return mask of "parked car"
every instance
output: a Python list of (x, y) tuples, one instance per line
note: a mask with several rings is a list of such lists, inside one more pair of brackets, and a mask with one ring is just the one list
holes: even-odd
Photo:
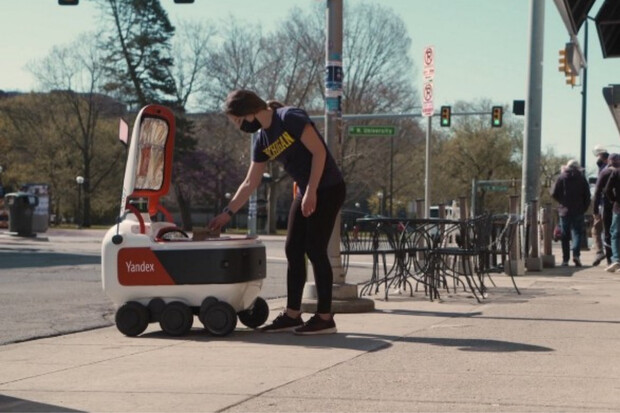
[[(445, 217), (443, 218), (450, 219), (454, 219), (455, 217), (454, 210), (452, 206), (445, 206)], [(437, 206), (431, 206), (430, 209), (430, 217), (433, 218), (439, 218), (439, 207)]]
[(357, 219), (362, 218), (386, 218), (380, 215), (374, 214), (370, 214), (358, 210), (346, 209), (341, 210), (341, 224), (342, 228), (346, 228), (349, 230), (353, 230), (353, 228), (357, 227), (356, 230), (359, 231), (364, 231), (374, 229), (372, 228), (364, 228), (364, 224), (357, 222)]

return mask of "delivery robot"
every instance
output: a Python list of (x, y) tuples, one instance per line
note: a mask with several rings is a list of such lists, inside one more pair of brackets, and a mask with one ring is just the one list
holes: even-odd
[[(238, 318), (246, 327), (255, 328), (263, 324), (269, 316), (268, 304), (259, 295), (266, 272), (266, 256), (264, 244), (256, 237), (244, 236), (217, 236), (200, 240), (192, 239), (172, 222), (170, 214), (158, 201), (169, 192), (171, 177), (175, 129), (174, 116), (168, 108), (158, 105), (148, 105), (138, 113), (128, 145), (128, 156), (125, 171), (118, 224), (108, 230), (102, 242), (102, 284), (105, 292), (117, 307), (115, 320), (118, 330), (128, 336), (136, 336), (144, 332), (150, 322), (158, 322), (163, 331), (174, 336), (185, 335), (191, 328), (196, 315), (207, 331), (214, 336), (226, 336), (235, 330)], [(168, 222), (155, 222), (151, 217), (164, 214)], [(136, 200), (147, 201), (141, 211), (136, 205)]]

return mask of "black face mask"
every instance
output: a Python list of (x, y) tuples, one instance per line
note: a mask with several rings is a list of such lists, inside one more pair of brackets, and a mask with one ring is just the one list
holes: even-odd
[(605, 164), (608, 163), (604, 161), (599, 159), (596, 163), (598, 167), (600, 167)]
[(262, 126), (259, 121), (255, 118), (252, 122), (249, 122), (245, 120), (242, 121), (240, 126), (240, 130), (247, 133), (254, 133), (259, 130)]

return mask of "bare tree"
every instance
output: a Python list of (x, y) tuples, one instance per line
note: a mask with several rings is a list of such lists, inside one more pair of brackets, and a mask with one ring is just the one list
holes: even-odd
[(175, 65), (170, 69), (170, 77), (176, 82), (176, 99), (181, 107), (197, 106), (196, 96), (206, 93), (208, 89), (208, 69), (210, 57), (210, 51), (216, 31), (213, 25), (203, 22), (198, 23), (186, 21), (181, 23), (173, 40), (172, 53)]
[[(211, 78), (211, 89), (205, 98), (209, 109), (218, 109), (229, 90), (240, 88), (252, 88), (263, 97), (278, 100), (285, 104), (303, 107), (310, 113), (322, 113), (324, 101), (325, 34), (324, 9), (318, 6), (309, 11), (294, 9), (274, 32), (263, 36), (259, 27), (241, 24), (231, 17), (221, 43), (211, 55), (208, 74)], [(401, 18), (389, 10), (376, 4), (354, 3), (345, 15), (344, 108), (346, 113), (400, 112), (412, 108), (416, 95), (411, 80), (412, 63), (406, 52), (409, 48), (410, 41)], [(359, 141), (345, 137), (342, 154), (335, 154), (341, 164), (350, 188), (350, 199), (368, 195), (373, 188), (388, 181), (389, 175), (376, 172), (385, 170), (390, 148), (390, 139)], [(275, 201), (280, 193), (288, 197), (286, 176), (277, 168), (271, 168), (272, 180), (269, 184), (272, 232), (275, 224)], [(395, 153), (411, 150), (411, 144), (421, 133), (416, 123), (402, 122), (401, 138), (396, 141)], [(402, 173), (407, 169), (396, 156), (398, 164), (394, 168)]]
[[(93, 33), (88, 33), (69, 45), (62, 47), (54, 47), (48, 56), (41, 60), (31, 64), (29, 68), (38, 80), (40, 90), (52, 91), (52, 94), (39, 96), (36, 101), (54, 109), (43, 115), (45, 108), (40, 106), (30, 107), (40, 113), (25, 112), (30, 117), (44, 116), (47, 120), (29, 130), (41, 136), (41, 127), (53, 126), (52, 132), (55, 136), (49, 142), (62, 147), (70, 147), (79, 154), (79, 162), (74, 166), (73, 180), (77, 174), (84, 177), (82, 207), (83, 219), (82, 226), (89, 227), (91, 223), (91, 197), (103, 183), (108, 183), (107, 178), (118, 170), (123, 151), (121, 145), (111, 146), (116, 143), (110, 130), (100, 124), (103, 116), (121, 116), (124, 111), (123, 105), (108, 98), (101, 94), (103, 71), (100, 53), (94, 42), (88, 40), (98, 37)], [(47, 156), (56, 157), (57, 150), (54, 150)], [(49, 165), (53, 165), (58, 159), (52, 159)]]
[[(441, 161), (441, 167), (433, 170), (434, 175), (441, 185), (434, 194), (434, 199), (455, 199), (460, 195), (470, 193), (471, 184), (473, 180), (518, 180), (521, 175), (521, 153), (522, 149), (519, 124), (506, 119), (502, 128), (491, 128), (490, 116), (480, 115), (463, 116), (452, 126), (452, 136), (442, 146), (441, 159), (450, 160), (446, 162)], [(500, 194), (492, 193), (483, 187), (480, 190), (478, 206), (491, 211), (505, 211), (508, 205), (505, 191)], [(487, 99), (472, 103), (459, 102), (455, 106), (456, 110), (463, 112), (479, 112), (490, 111), (491, 103)]]

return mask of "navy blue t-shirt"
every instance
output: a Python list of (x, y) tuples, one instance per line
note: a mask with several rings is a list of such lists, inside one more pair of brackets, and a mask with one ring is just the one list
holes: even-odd
[(274, 110), (270, 128), (262, 130), (254, 146), (253, 161), (261, 163), (271, 160), (276, 160), (282, 163), (285, 170), (294, 180), (302, 194), (306, 191), (310, 175), (312, 162), (312, 154), (301, 141), (302, 132), (307, 124), (311, 124), (319, 136), (326, 150), (326, 157), (325, 166), (319, 184), (318, 189), (329, 187), (344, 181), (342, 175), (324, 141), (305, 111), (294, 107), (284, 107)]

